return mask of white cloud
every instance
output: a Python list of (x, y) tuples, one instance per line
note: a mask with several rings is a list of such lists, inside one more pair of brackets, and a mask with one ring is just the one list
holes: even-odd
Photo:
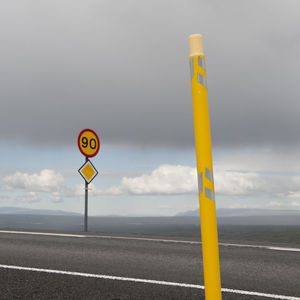
[(265, 208), (265, 204), (261, 204), (253, 203), (255, 204), (247, 203), (233, 203), (229, 205), (225, 208), (234, 209), (254, 209)]
[(9, 188), (24, 189), (33, 191), (44, 192), (50, 192), (55, 191), (61, 187), (64, 183), (64, 179), (63, 175), (50, 169), (45, 169), (40, 171), (40, 173), (36, 173), (32, 174), (17, 172), (15, 174), (4, 177), (3, 180)]
[(160, 165), (157, 169), (153, 170), (150, 174), (144, 174), (140, 176), (136, 177), (123, 177), (121, 184), (121, 189), (128, 192), (128, 193), (140, 195), (142, 194), (146, 195), (153, 194), (180, 194), (195, 193), (197, 190), (197, 174), (195, 169), (187, 166), (175, 165)]
[(51, 198), (52, 202), (62, 202), (62, 195), (60, 191), (55, 191), (57, 192), (52, 192), (51, 194)]
[[(272, 197), (275, 199), (285, 199), (294, 198), (295, 202), (285, 201), (282, 202), (282, 207), (296, 207), (299, 205), (297, 201), (300, 199), (300, 176), (280, 175), (271, 173), (266, 175), (256, 172), (233, 171), (223, 170), (218, 164), (214, 171), (216, 195), (236, 197), (234, 198), (241, 200), (243, 196), (250, 196), (255, 197), (259, 196), (268, 197)], [(119, 186), (113, 186), (104, 190), (100, 190), (95, 187), (93, 187), (91, 192), (95, 195), (122, 195), (126, 194), (139, 195), (162, 195), (197, 194), (198, 187), (197, 184), (197, 173), (196, 168), (180, 165), (163, 165), (156, 167), (152, 172), (133, 177), (123, 177)], [(236, 203), (237, 207), (244, 207), (245, 205), (250, 208), (258, 207), (257, 204), (241, 203)], [(275, 202), (269, 202), (268, 207), (278, 207)], [(83, 194), (83, 187), (80, 187), (80, 194)]]
[(39, 202), (40, 200), (36, 193), (34, 192), (28, 192), (27, 194), (20, 196), (18, 196), (15, 198), (16, 202), (27, 203), (32, 203)]
[(292, 192), (290, 191), (285, 194), (281, 194), (280, 196), (285, 196), (290, 199), (300, 199), (300, 190), (299, 190)]
[(227, 171), (214, 171), (215, 177), (215, 188), (217, 193), (224, 195), (244, 195), (249, 194), (256, 191), (260, 188), (260, 182), (259, 184), (260, 176), (256, 173), (247, 173)]
[(51, 193), (51, 201), (57, 202), (61, 201), (61, 194), (64, 189), (64, 178), (62, 174), (53, 170), (49, 169), (45, 169), (37, 173), (32, 174), (17, 172), (15, 174), (7, 176), (3, 178), (3, 182), (6, 183), (8, 189), (12, 190), (17, 189), (25, 190), (29, 192), (26, 196), (18, 196), (16, 200), (23, 202), (35, 202), (40, 201), (36, 193), (38, 192)]
[(270, 201), (272, 202), (268, 202), (266, 206), (270, 208), (288, 208), (290, 209), (297, 208), (295, 209), (300, 208), (300, 202), (294, 201)]
[[(196, 168), (180, 165), (160, 165), (150, 173), (134, 177), (123, 177), (119, 186), (114, 186), (104, 190), (97, 190), (95, 194), (102, 194), (119, 195), (127, 193), (137, 195), (164, 195), (187, 194), (196, 194), (198, 189), (197, 182), (197, 173)], [(255, 173), (234, 172), (221, 170), (216, 172), (215, 173), (215, 185), (217, 193), (225, 195), (246, 195), (259, 189), (259, 175)]]
[(242, 203), (235, 203), (228, 205), (228, 208), (235, 209), (267, 209), (265, 208), (272, 209), (299, 209), (300, 207), (300, 203), (295, 201), (287, 201), (282, 200), (278, 201), (272, 201), (265, 203), (266, 202), (260, 203), (248, 203), (250, 202)]
[[(92, 195), (121, 195), (125, 194), (142, 195), (168, 195), (197, 193), (197, 176), (196, 169), (187, 166), (175, 165), (161, 165), (148, 174), (144, 174), (134, 177), (123, 177), (119, 186), (112, 186), (106, 189), (100, 190), (94, 184), (89, 184), (89, 193)], [(69, 195), (83, 196), (84, 192), (84, 184), (78, 184)]]
[[(233, 205), (238, 205), (235, 207), (247, 207), (252, 208), (257, 207), (261, 204), (243, 203), (243, 196), (260, 197), (272, 197), (274, 200), (268, 203), (264, 202), (264, 207), (291, 207), (298, 208), (300, 204), (300, 176), (296, 176), (273, 173), (252, 172), (228, 170), (223, 169), (224, 165), (216, 163), (216, 167), (214, 171), (215, 186), (216, 194), (220, 196), (230, 196), (234, 201)], [(98, 189), (93, 183), (89, 184), (89, 192), (90, 196), (109, 195), (115, 196), (130, 195), (181, 195), (192, 194), (197, 195), (198, 188), (197, 181), (197, 172), (196, 168), (182, 165), (169, 165), (165, 164), (159, 166), (151, 172), (132, 177), (126, 176), (122, 178), (119, 185), (109, 187), (105, 189)], [(3, 180), (7, 187), (11, 189), (24, 190), (30, 193), (18, 198), (20, 202), (37, 202), (40, 198), (38, 193), (48, 193), (49, 197), (52, 202), (61, 202), (64, 197), (80, 197), (84, 195), (84, 184), (80, 184), (75, 186), (68, 186), (64, 184), (64, 178), (62, 174), (53, 170), (45, 169), (38, 173), (32, 174), (17, 172), (12, 175), (4, 177)]]
[[(68, 187), (65, 187), (64, 191), (64, 195), (68, 197), (79, 196), (83, 196), (85, 193), (85, 184), (83, 183), (81, 183), (72, 188)], [(101, 190), (97, 189), (95, 185), (92, 183), (91, 182), (88, 186), (89, 195), (94, 195), (101, 194), (102, 192)]]

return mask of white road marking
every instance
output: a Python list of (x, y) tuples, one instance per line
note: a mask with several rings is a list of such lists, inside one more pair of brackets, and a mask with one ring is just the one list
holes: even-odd
[(53, 236), (71, 237), (75, 237), (82, 238), (86, 237), (86, 235), (66, 234), (56, 233), (38, 232), (20, 231), (14, 231), (0, 230), (0, 233), (20, 234), (35, 235)]
[[(196, 244), (202, 244), (201, 242), (197, 241), (180, 240), (151, 238), (133, 237), (120, 236), (100, 235), (69, 234), (61, 233), (54, 233), (40, 232), (18, 231), (14, 231), (0, 230), (0, 233), (19, 234), (33, 235), (52, 236), (66, 237), (85, 238), (98, 238), (105, 239), (128, 240), (133, 240), (148, 241), (155, 242), (172, 243), (191, 244), (195, 245)], [(256, 248), (270, 250), (281, 251), (300, 252), (300, 248), (292, 248), (272, 246), (260, 245), (243, 244), (225, 243), (219, 243), (220, 246), (231, 247), (237, 247)]]
[(270, 250), (285, 251), (300, 252), (300, 248), (293, 248), (281, 247), (273, 246), (259, 245), (243, 244), (239, 244), (223, 243), (219, 243), (219, 245), (224, 246), (242, 247), (254, 248), (258, 248)]
[(163, 239), (149, 238), (133, 237), (115, 236), (102, 236), (96, 235), (92, 236), (92, 235), (90, 236), (85, 236), (88, 237), (102, 238), (111, 239), (117, 239), (134, 240), (149, 241), (154, 242), (173, 243), (193, 244), (201, 244), (201, 242), (197, 241), (178, 240), (168, 239)]
[[(111, 280), (125, 281), (130, 282), (144, 283), (179, 287), (200, 289), (204, 290), (204, 286), (202, 285), (182, 283), (165, 281), (152, 280), (148, 279), (144, 279), (125, 277), (106, 275), (100, 274), (96, 274), (77, 272), (65, 271), (61, 270), (49, 269), (26, 267), (11, 265), (6, 265), (0, 264), (0, 268), (17, 270), (38, 272), (54, 274), (68, 275), (85, 277), (102, 279)], [(281, 295), (249, 291), (233, 289), (226, 288), (222, 288), (222, 292), (228, 293), (232, 293), (246, 295), (271, 298), (273, 299), (292, 300), (300, 300), (300, 298), (298, 297)]]

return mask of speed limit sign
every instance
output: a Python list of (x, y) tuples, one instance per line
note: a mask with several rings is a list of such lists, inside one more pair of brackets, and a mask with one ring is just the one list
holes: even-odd
[(98, 136), (93, 130), (89, 129), (85, 129), (80, 132), (80, 133), (78, 137), (78, 146), (80, 151), (84, 156), (88, 157), (92, 157), (96, 156), (100, 148), (100, 142)]

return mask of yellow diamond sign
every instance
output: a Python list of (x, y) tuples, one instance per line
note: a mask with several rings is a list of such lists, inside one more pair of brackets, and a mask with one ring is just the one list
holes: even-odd
[(97, 176), (98, 172), (91, 162), (92, 161), (87, 160), (78, 171), (85, 180), (88, 184), (89, 183)]

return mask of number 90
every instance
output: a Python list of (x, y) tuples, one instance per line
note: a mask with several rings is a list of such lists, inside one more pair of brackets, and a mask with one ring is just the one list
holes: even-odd
[(97, 145), (97, 143), (95, 139), (93, 138), (92, 137), (89, 141), (86, 137), (82, 137), (81, 141), (82, 145), (83, 148), (87, 148), (89, 146), (91, 149), (95, 149)]

